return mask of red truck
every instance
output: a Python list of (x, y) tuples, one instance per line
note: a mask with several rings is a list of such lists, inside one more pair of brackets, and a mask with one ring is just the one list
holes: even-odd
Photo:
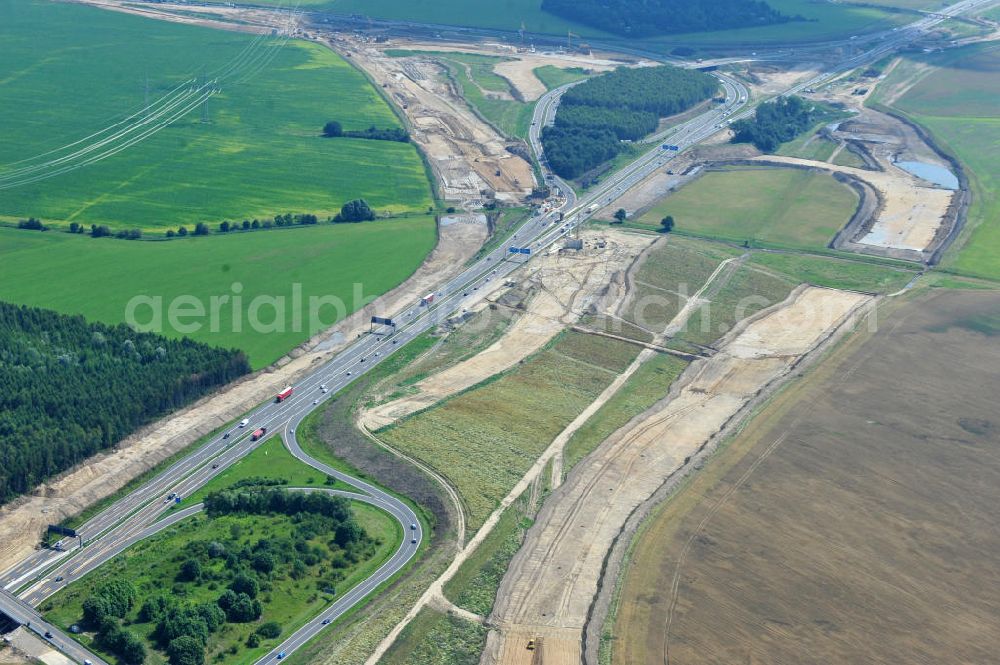
[(421, 300), (421, 305), (425, 306), (429, 306), (434, 301), (435, 295), (433, 292), (425, 296)]
[(261, 427), (253, 432), (251, 436), (251, 441), (257, 441), (265, 435), (267, 431), (267, 427)]
[(276, 396), (276, 402), (280, 403), (292, 395), (294, 389), (290, 386), (287, 386), (280, 392)]

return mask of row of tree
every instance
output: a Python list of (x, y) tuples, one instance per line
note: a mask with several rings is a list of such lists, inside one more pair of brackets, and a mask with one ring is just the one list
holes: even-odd
[(636, 141), (656, 130), (659, 118), (679, 113), (712, 96), (718, 88), (717, 79), (705, 73), (668, 66), (629, 69), (623, 68), (591, 79), (566, 91), (562, 97), (553, 125), (542, 130), (542, 141), (546, 159), (554, 172), (565, 178), (574, 179), (594, 170), (620, 153), (625, 147), (624, 141)]
[(628, 37), (640, 37), (752, 27), (805, 19), (799, 16), (791, 17), (783, 14), (761, 0), (543, 0), (541, 8), (555, 15), (609, 32)]
[(42, 481), (113, 445), (151, 420), (184, 406), (251, 370), (243, 352), (214, 348), (188, 339), (174, 340), (153, 334), (137, 333), (124, 325), (110, 326), (46, 310), (0, 302), (0, 503), (32, 490)]
[[(300, 225), (315, 225), (320, 221), (317, 215), (309, 213), (292, 214), (292, 213), (275, 215), (273, 219), (263, 220), (256, 219), (239, 222), (221, 221), (218, 226), (218, 232), (223, 233), (285, 227)], [(372, 221), (376, 219), (376, 213), (364, 199), (358, 199), (346, 202), (338, 214), (324, 220), (329, 223)], [(120, 239), (137, 240), (142, 237), (141, 229), (124, 229), (113, 232), (108, 226), (92, 224), (89, 233), (90, 237), (99, 238), (113, 236)], [(167, 238), (210, 235), (211, 231), (207, 223), (199, 221), (191, 231), (185, 226), (180, 226), (177, 230), (169, 229), (165, 234)], [(18, 222), (17, 227), (21, 229), (45, 231), (51, 229), (40, 220), (32, 217)], [(68, 232), (74, 234), (85, 234), (85, 226), (73, 221), (70, 225)]]
[(323, 131), (323, 135), (328, 138), (354, 138), (372, 140), (377, 140), (399, 142), (410, 142), (410, 137), (407, 131), (402, 128), (378, 128), (373, 125), (366, 129), (362, 130), (344, 130), (340, 122), (336, 121), (329, 121), (324, 126)]
[(791, 140), (812, 126), (813, 108), (811, 104), (796, 96), (780, 97), (774, 101), (761, 104), (752, 118), (742, 119), (732, 124), (734, 134), (731, 143), (751, 143), (763, 152), (774, 152), (783, 143)]
[[(316, 492), (296, 492), (279, 489), (271, 489), (265, 490), (255, 489), (250, 491), (226, 490), (214, 493), (206, 497), (204, 503), (205, 509), (210, 516), (234, 514), (274, 514), (295, 515), (301, 513), (313, 513), (336, 519), (340, 524), (353, 521), (349, 503), (346, 499)], [(357, 532), (352, 540), (358, 538), (361, 534)]]

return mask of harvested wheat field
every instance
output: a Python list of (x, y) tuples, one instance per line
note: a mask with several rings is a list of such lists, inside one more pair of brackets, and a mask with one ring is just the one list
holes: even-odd
[(615, 665), (774, 663), (814, 664), (921, 663), (995, 663), (1000, 649), (1000, 467), (1000, 293), (940, 291), (913, 300), (885, 317), (878, 332), (860, 335), (838, 349), (813, 375), (783, 394), (654, 517), (639, 540), (625, 578), (611, 646)]

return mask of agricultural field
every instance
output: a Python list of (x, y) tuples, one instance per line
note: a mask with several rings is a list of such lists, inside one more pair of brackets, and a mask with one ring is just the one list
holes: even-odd
[[(661, 333), (677, 314), (688, 298), (700, 289), (722, 261), (740, 255), (739, 250), (720, 244), (677, 235), (663, 239), (650, 251), (635, 277), (634, 292), (619, 316), (651, 333)], [(614, 326), (620, 321), (611, 319), (610, 324)]]
[(438, 665), (475, 665), (479, 663), (482, 650), (485, 645), (487, 630), (484, 626), (425, 607), (408, 625), (393, 645), (379, 662), (385, 665), (425, 665), (431, 663)]
[(721, 242), (670, 233), (649, 251), (633, 278), (633, 293), (615, 317), (585, 316), (581, 323), (596, 329), (642, 341), (651, 341), (654, 334), (661, 333), (681, 309), (686, 300), (700, 290), (724, 260), (742, 257), (720, 271), (712, 285), (702, 296), (709, 303), (692, 316), (687, 326), (671, 342), (671, 346), (690, 352), (698, 350), (684, 341), (703, 344), (713, 341), (736, 323), (737, 307), (747, 316), (761, 308), (784, 299), (792, 285), (807, 283), (824, 287), (876, 293), (890, 293), (904, 287), (917, 273), (912, 266), (878, 263), (852, 256), (824, 256), (784, 251), (755, 250), (749, 251)]
[[(936, 139), (964, 165), (973, 194), (968, 216), (970, 232), (956, 257), (945, 265), (966, 274), (1000, 280), (1000, 114), (995, 100), (1000, 96), (1000, 48), (995, 44), (984, 44), (927, 56), (909, 56), (917, 59), (903, 62), (876, 91), (876, 101), (899, 109), (931, 132)], [(887, 98), (893, 90), (914, 75), (918, 76), (916, 83), (899, 97)], [(937, 68), (928, 73), (927, 65)]]
[(798, 283), (784, 276), (760, 270), (751, 265), (740, 265), (735, 263), (730, 265), (706, 291), (704, 297), (709, 301), (694, 311), (684, 326), (675, 337), (682, 342), (700, 345), (710, 345), (727, 333), (740, 321), (760, 311), (784, 301)]
[[(347, 130), (400, 127), (397, 117), (364, 76), (331, 51), (316, 44), (279, 37), (263, 37), (153, 20), (79, 5), (30, 1), (0, 5), (0, 39), (5, 45), (0, 68), (0, 103), (4, 108), (4, 140), (0, 147), (0, 220), (32, 216), (60, 225), (98, 223), (117, 228), (165, 229), (184, 224), (271, 217), (286, 213), (335, 214), (348, 199), (365, 198), (379, 212), (422, 212), (433, 202), (430, 185), (416, 147), (405, 143), (355, 139), (325, 139), (320, 135), (325, 122), (338, 119)], [(28, 183), (16, 170), (38, 166), (32, 175), (56, 172), (59, 148), (84, 139), (150, 104), (201, 85), (210, 80), (218, 90), (202, 108), (199, 104), (167, 127), (118, 153), (40, 182)], [(39, 55), (36, 35), (45, 34), (48, 47), (43, 60)], [(74, 150), (95, 142), (90, 138), (75, 146)]]
[(995, 292), (938, 289), (886, 310), (877, 332), (862, 332), (835, 349), (829, 359), (776, 398), (648, 521), (634, 545), (617, 604), (617, 616), (607, 625), (603, 662), (618, 664), (777, 662), (797, 663), (928, 662), (951, 664), (991, 661), (1000, 646), (1000, 585), (995, 583), (1000, 541), (993, 508), (1000, 499), (1000, 434), (993, 397), (1000, 388), (1000, 296)]
[(804, 282), (828, 288), (876, 293), (891, 293), (902, 288), (919, 273), (909, 265), (893, 266), (846, 258), (827, 257), (770, 252), (753, 252), (749, 263), (798, 282)]
[[(628, 343), (603, 340), (601, 356), (586, 355), (593, 349), (588, 335), (569, 331), (515, 369), (491, 379), (451, 399), (379, 431), (379, 437), (391, 445), (422, 460), (444, 476), (457, 488), (465, 507), (469, 531), (477, 529), (556, 435), (605, 388), (639, 351)], [(632, 355), (615, 350), (617, 346), (625, 347)], [(546, 399), (539, 402), (538, 395), (545, 395)]]
[(531, 493), (526, 491), (504, 511), (493, 528), (476, 549), (463, 563), (452, 578), (445, 583), (443, 588), (444, 596), (461, 608), (485, 617), (489, 615), (494, 605), (498, 588), (511, 560), (523, 541), (526, 532), (533, 522), (534, 507), (529, 506)]
[[(618, 36), (574, 22), (568, 21), (541, 10), (541, 0), (511, 0), (501, 3), (460, 0), (307, 0), (302, 4), (317, 8), (327, 8), (342, 14), (358, 14), (380, 18), (517, 31), (523, 22), (528, 32), (565, 36), (568, 30), (587, 38), (606, 42), (629, 41), (633, 45), (637, 41), (645, 48), (667, 52), (681, 42), (699, 45), (810, 41), (843, 38), (849, 35), (883, 29), (911, 20), (912, 15), (890, 13), (874, 6), (854, 6), (837, 3), (818, 3), (807, 0), (769, 0), (768, 4), (784, 14), (804, 16), (808, 21), (753, 28), (675, 35), (637, 40), (624, 40)], [(255, 0), (249, 4), (286, 5), (288, 0)]]
[(675, 231), (741, 243), (747, 240), (753, 245), (814, 249), (822, 249), (850, 219), (859, 203), (855, 192), (826, 173), (794, 169), (751, 168), (709, 172), (663, 199), (634, 222), (646, 228), (659, 228), (660, 220), (667, 215), (675, 217)]
[[(168, 306), (177, 296), (193, 296), (209, 310), (212, 296), (236, 295), (232, 285), (240, 283), (244, 307), (234, 318), (231, 304), (220, 308), (216, 333), (208, 317), (200, 317), (201, 327), (184, 335), (204, 343), (244, 350), (255, 369), (267, 365), (310, 337), (308, 307), (310, 296), (336, 296), (347, 306), (344, 312), (328, 306), (322, 310), (323, 325), (329, 326), (366, 303), (354, 298), (354, 285), (360, 283), (364, 300), (375, 297), (398, 285), (414, 272), (437, 242), (433, 218), (420, 216), (358, 224), (332, 224), (193, 237), (157, 242), (98, 239), (52, 231), (40, 232), (0, 228), (0, 261), (4, 266), (5, 279), (0, 283), (0, 298), (9, 302), (37, 305), (107, 323), (123, 323), (129, 301), (137, 295), (163, 297), (163, 335), (180, 338), (182, 332), (169, 325)], [(285, 309), (274, 330), (251, 327), (249, 305), (259, 295), (285, 298)], [(292, 285), (301, 284), (303, 309), (302, 330), (295, 330)], [(258, 318), (263, 324), (274, 320), (274, 308), (262, 305)], [(137, 308), (135, 318), (142, 323), (152, 321), (149, 307)]]
[[(135, 600), (125, 614), (125, 630), (137, 636), (146, 647), (146, 664), (159, 665), (168, 661), (160, 646), (158, 627), (164, 611), (156, 614), (142, 610), (147, 601), (162, 597), (182, 606), (214, 605), (230, 585), (238, 582), (225, 557), (212, 552), (253, 553), (253, 568), (241, 569), (243, 577), (251, 576), (256, 583), (239, 587), (260, 603), (260, 613), (257, 619), (230, 616), (218, 630), (209, 630), (205, 650), (206, 660), (221, 663), (251, 663), (331, 603), (337, 594), (341, 594), (369, 576), (397, 547), (402, 536), (399, 526), (387, 513), (363, 504), (348, 504), (349, 512), (368, 537), (362, 542), (341, 549), (329, 533), (317, 531), (325, 519), (319, 515), (303, 515), (298, 519), (281, 514), (215, 515), (199, 514), (137, 544), (45, 602), (41, 608), (49, 620), (64, 629), (81, 622), (87, 631), (79, 636), (82, 642), (101, 651), (84, 619), (83, 602), (109, 582), (128, 582), (135, 590)], [(277, 623), (279, 633), (269, 637), (265, 624)], [(306, 542), (308, 550), (295, 549), (294, 542)], [(306, 552), (310, 554), (293, 559), (288, 552)], [(260, 556), (269, 552), (270, 567)], [(196, 575), (190, 562), (199, 561)]]

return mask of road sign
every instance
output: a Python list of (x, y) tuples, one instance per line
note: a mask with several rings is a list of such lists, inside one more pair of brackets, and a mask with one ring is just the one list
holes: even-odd
[(77, 537), (77, 534), (75, 530), (60, 526), (56, 525), (48, 525), (48, 533), (54, 533), (60, 535), (72, 537)]
[(376, 325), (382, 325), (394, 327), (397, 325), (390, 318), (386, 318), (382, 317), (372, 316), (371, 319), (371, 324)]

